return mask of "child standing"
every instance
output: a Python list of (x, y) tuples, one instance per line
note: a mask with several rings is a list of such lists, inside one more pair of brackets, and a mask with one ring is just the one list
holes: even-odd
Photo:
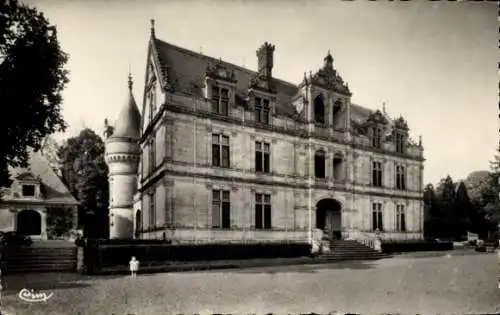
[(132, 279), (133, 278), (135, 278), (139, 267), (139, 261), (135, 259), (137, 258), (134, 256), (132, 256), (130, 262), (129, 262), (131, 274)]

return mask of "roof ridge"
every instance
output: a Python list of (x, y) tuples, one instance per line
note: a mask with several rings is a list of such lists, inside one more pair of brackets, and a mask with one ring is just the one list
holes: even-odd
[[(221, 61), (232, 66), (237, 70), (244, 71), (248, 73), (256, 76), (259, 72), (240, 66), (235, 64), (231, 62), (220, 59), (200, 53), (194, 51), (186, 48), (182, 47), (176, 45), (157, 38), (153, 39), (161, 44), (167, 45), (180, 51), (184, 53), (189, 54), (196, 57), (200, 57), (208, 59), (213, 62), (217, 62)], [(279, 78), (273, 77), (274, 80), (278, 81), (283, 84), (289, 85), (295, 87), (299, 85)]]

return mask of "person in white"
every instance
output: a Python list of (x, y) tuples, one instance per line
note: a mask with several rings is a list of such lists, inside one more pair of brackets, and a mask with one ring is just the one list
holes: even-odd
[(134, 256), (132, 256), (130, 261), (129, 264), (131, 273), (131, 277), (134, 278), (135, 278), (139, 267), (139, 261), (135, 259), (137, 258)]

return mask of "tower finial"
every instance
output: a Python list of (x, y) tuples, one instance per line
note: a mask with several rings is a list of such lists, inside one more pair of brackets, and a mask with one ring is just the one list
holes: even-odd
[(150, 30), (151, 32), (151, 37), (155, 38), (155, 20), (153, 19), (150, 20), (151, 26)]
[(129, 67), (128, 83), (128, 87), (130, 92), (132, 92), (133, 82), (131, 72)]

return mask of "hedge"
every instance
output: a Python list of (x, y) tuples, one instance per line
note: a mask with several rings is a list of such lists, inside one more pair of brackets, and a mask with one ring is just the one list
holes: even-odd
[(107, 244), (103, 242), (88, 241), (84, 249), (84, 263), (89, 274), (104, 267), (110, 267), (122, 265), (127, 265), (133, 255), (143, 264), (174, 261), (202, 261), (225, 260), (267, 258), (287, 258), (309, 256), (310, 252), (310, 245), (306, 243), (275, 243), (241, 244), (174, 244), (158, 243), (142, 244), (134, 242), (116, 242), (119, 244)]
[(440, 251), (453, 250), (453, 242), (437, 242), (433, 241), (411, 240), (406, 241), (382, 241), (381, 247), (384, 253), (410, 252), (421, 251)]

